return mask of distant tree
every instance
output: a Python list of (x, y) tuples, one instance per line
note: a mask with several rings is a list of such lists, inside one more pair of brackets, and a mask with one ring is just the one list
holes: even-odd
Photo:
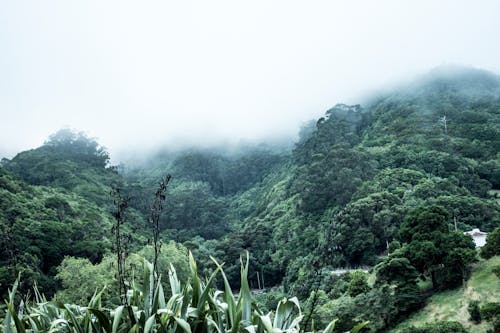
[(467, 230), (470, 226), (478, 228), (485, 231), (492, 231), (497, 225), (497, 224), (500, 219), (500, 206), (493, 200), (484, 199), (469, 195), (444, 195), (429, 200), (429, 203), (441, 206), (448, 211), (449, 216), (451, 216), (456, 219), (458, 223), (461, 230)]
[(497, 317), (500, 317), (500, 302), (488, 302), (481, 306), (480, 311), (481, 315), (481, 319), (482, 318), (489, 321)]
[(99, 145), (96, 139), (90, 138), (83, 132), (77, 132), (68, 128), (64, 128), (53, 134), (49, 138), (44, 144), (46, 147), (54, 149), (65, 156), (80, 162), (84, 162), (97, 167), (105, 167), (108, 165), (110, 157), (105, 148)]
[(350, 273), (350, 277), (351, 279), (349, 283), (348, 292), (351, 297), (354, 297), (363, 293), (366, 293), (370, 288), (368, 284), (368, 274), (358, 270), (359, 271), (354, 271)]
[(400, 238), (402, 242), (406, 243), (401, 250), (403, 256), (407, 258), (414, 267), (421, 273), (430, 275), (434, 287), (440, 289), (454, 287), (465, 280), (468, 274), (468, 267), (475, 259), (475, 246), (470, 237), (459, 232), (451, 232), (448, 226), (448, 222), (449, 217), (448, 213), (443, 207), (437, 206), (426, 206), (424, 207), (418, 207), (410, 211), (405, 218), (400, 229)]
[(387, 242), (391, 241), (397, 234), (401, 220), (404, 215), (405, 208), (401, 206), (401, 201), (399, 197), (386, 191), (371, 194), (363, 198), (351, 202), (343, 209), (336, 214), (328, 227), (326, 247), (325, 251), (330, 252), (332, 256), (339, 255), (348, 263), (356, 265), (363, 264), (373, 264), (376, 260), (376, 256), (387, 250)]
[(472, 321), (477, 324), (481, 322), (481, 316), (479, 304), (479, 301), (476, 300), (474, 301), (469, 302), (468, 309), (471, 321)]
[(365, 125), (365, 114), (359, 105), (350, 106), (339, 104), (327, 111), (325, 117), (319, 119), (316, 124), (316, 130), (307, 137), (298, 142), (293, 152), (294, 162), (298, 167), (293, 184), (293, 191), (301, 196), (300, 208), (307, 213), (319, 213), (332, 206), (346, 204), (363, 181), (372, 177), (376, 167), (376, 163), (370, 154), (356, 146), (360, 141), (360, 135)]
[(187, 181), (173, 184), (169, 192), (169, 199), (165, 204), (165, 208), (162, 214), (163, 217), (160, 223), (161, 230), (172, 229), (177, 229), (179, 232), (178, 240), (184, 241), (189, 239), (194, 236), (199, 235), (206, 239), (218, 238), (226, 233), (228, 229), (228, 224), (225, 218), (227, 209), (224, 198), (219, 198), (214, 196), (207, 183)]
[(414, 240), (423, 240), (432, 238), (435, 233), (440, 234), (447, 233), (448, 231), (447, 221), (449, 218), (448, 212), (441, 206), (432, 206), (430, 207), (419, 207), (414, 209), (407, 214), (399, 231), (400, 239), (404, 242), (408, 243)]
[(428, 323), (418, 328), (413, 326), (408, 328), (403, 329), (401, 332), (404, 333), (469, 333), (463, 326), (463, 325), (458, 322), (452, 321), (439, 321), (434, 323)]
[(500, 265), (497, 265), (492, 268), (492, 272), (500, 279)]
[(394, 298), (394, 304), (397, 309), (398, 313), (403, 314), (407, 313), (417, 308), (421, 303), (420, 292), (417, 284), (418, 272), (408, 259), (397, 257), (390, 257), (375, 267), (376, 279), (375, 286), (379, 288), (384, 285), (388, 285), (393, 288)]
[[(114, 306), (120, 304), (119, 291), (119, 281), (115, 278), (116, 259), (113, 255), (107, 254), (99, 263), (91, 263), (88, 259), (66, 256), (62, 262), (57, 268), (57, 273), (56, 278), (62, 286), (56, 294), (56, 300), (66, 303), (87, 304), (94, 293), (102, 291), (102, 297), (103, 303), (107, 306)], [(162, 282), (167, 293), (169, 289), (168, 270), (172, 263), (180, 280), (187, 280), (189, 275), (188, 251), (183, 245), (173, 242), (166, 244), (162, 244), (162, 250), (158, 258), (157, 267), (158, 275), (162, 277)], [(151, 261), (154, 256), (154, 249), (150, 244), (135, 252), (130, 254), (126, 263), (126, 270), (135, 274), (134, 281), (138, 286), (142, 282), (141, 268), (144, 263), (144, 259)]]
[(496, 255), (500, 254), (500, 227), (497, 227), (497, 228), (487, 235), (486, 241), (486, 245), (481, 248), (481, 252), (480, 253), (483, 258), (488, 259)]

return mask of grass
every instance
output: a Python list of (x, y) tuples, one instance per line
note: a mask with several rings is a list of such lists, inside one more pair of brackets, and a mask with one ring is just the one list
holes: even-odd
[(436, 294), (429, 298), (425, 307), (412, 315), (407, 319), (389, 332), (396, 333), (409, 326), (422, 326), (424, 323), (442, 320), (453, 321), (458, 321), (471, 332), (485, 333), (490, 326), (484, 322), (478, 325), (473, 324), (469, 319), (469, 314), (467, 308), (470, 301), (477, 300), (482, 304), (489, 302), (500, 302), (500, 280), (492, 271), (493, 267), (500, 265), (500, 255), (487, 260), (481, 261), (474, 266), (472, 275), (465, 288), (461, 288), (443, 292)]

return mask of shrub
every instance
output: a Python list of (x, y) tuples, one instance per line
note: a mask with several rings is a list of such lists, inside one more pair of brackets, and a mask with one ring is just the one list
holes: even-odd
[(370, 290), (370, 288), (368, 284), (368, 274), (362, 271), (357, 270), (350, 273), (350, 280), (348, 290), (349, 295), (352, 297), (365, 293)]
[(471, 301), (468, 306), (468, 310), (470, 317), (471, 321), (472, 321), (475, 323), (480, 323), (481, 321), (481, 315), (479, 305), (479, 301)]
[(492, 268), (492, 272), (500, 279), (500, 265), (498, 265)]
[(484, 319), (489, 321), (490, 320), (500, 315), (500, 303), (498, 302), (491, 302), (483, 305), (480, 310), (481, 316)]
[(487, 235), (486, 241), (486, 245), (481, 248), (481, 250), (480, 254), (483, 258), (488, 259), (496, 255), (500, 255), (500, 228), (497, 228)]
[(424, 326), (418, 328), (413, 326), (405, 329), (403, 329), (401, 333), (469, 333), (459, 322), (451, 321), (437, 321), (439, 322), (425, 324)]
[(498, 317), (493, 321), (492, 325), (492, 329), (488, 330), (487, 333), (499, 333), (500, 331), (500, 317)]

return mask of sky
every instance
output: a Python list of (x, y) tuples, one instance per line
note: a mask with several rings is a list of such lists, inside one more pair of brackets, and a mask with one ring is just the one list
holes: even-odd
[(0, 4), (0, 156), (11, 157), (20, 151), (40, 146), (49, 135), (64, 127), (82, 130), (108, 148), (112, 156), (129, 151), (139, 152), (163, 145), (171, 147), (185, 145), (247, 142), (295, 138), (302, 123), (321, 115), (338, 102), (358, 103), (362, 95), (442, 65), (467, 65), (500, 73), (500, 1), (419, 0), (321, 1), (265, 0), (136, 1), (2, 0)]

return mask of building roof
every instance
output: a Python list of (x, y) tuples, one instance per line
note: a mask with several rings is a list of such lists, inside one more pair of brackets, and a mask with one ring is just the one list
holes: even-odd
[(473, 236), (485, 236), (488, 234), (485, 232), (479, 231), (481, 230), (476, 228), (474, 229), (473, 230), (464, 232), (464, 234), (467, 234)]

